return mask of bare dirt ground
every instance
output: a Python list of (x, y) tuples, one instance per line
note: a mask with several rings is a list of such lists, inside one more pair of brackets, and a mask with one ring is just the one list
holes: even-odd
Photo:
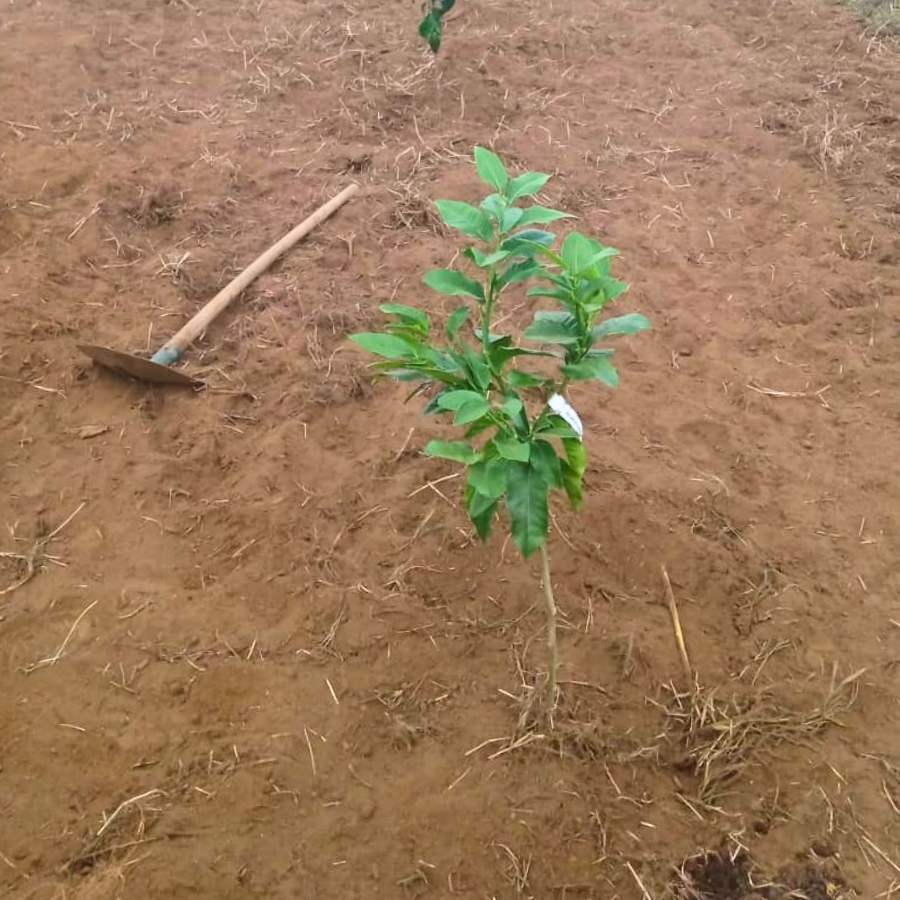
[[(900, 108), (897, 51), (824, 0), (466, 2), (436, 63), (421, 49), (411, 3), (16, 0), (0, 9), (0, 888), (15, 898), (595, 898), (888, 897), (900, 881), (899, 479)], [(592, 456), (585, 514), (576, 519), (559, 504), (551, 544), (563, 614), (564, 701), (557, 734), (517, 729), (521, 700), (543, 664), (537, 574), (499, 536), (481, 547), (460, 511), (454, 468), (420, 453), (437, 428), (394, 385), (372, 385), (346, 334), (374, 324), (381, 301), (425, 302), (438, 319), (450, 307), (418, 284), (424, 270), (452, 259), (456, 240), (438, 229), (430, 200), (479, 196), (469, 154), (474, 143), (490, 144), (516, 168), (555, 171), (546, 200), (578, 214), (581, 227), (623, 250), (619, 274), (634, 285), (619, 307), (649, 314), (656, 329), (620, 345), (621, 390), (577, 390)], [(81, 340), (142, 352), (157, 346), (261, 250), (352, 179), (361, 195), (254, 286), (189, 355), (189, 368), (210, 384), (202, 394), (140, 386), (94, 368), (74, 347)], [(685, 690), (659, 575), (670, 569), (700, 687)], [(524, 297), (507, 309), (517, 326), (532, 318)]]

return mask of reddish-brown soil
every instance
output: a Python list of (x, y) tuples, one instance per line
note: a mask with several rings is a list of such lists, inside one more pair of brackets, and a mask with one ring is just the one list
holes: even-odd
[[(768, 877), (811, 897), (882, 896), (900, 879), (899, 543), (900, 111), (897, 52), (824, 0), (467, 1), (435, 63), (419, 45), (414, 4), (219, 0), (15, 0), (0, 10), (0, 592), (0, 890), (15, 898), (622, 898), (744, 895)], [(460, 508), (454, 468), (420, 452), (440, 430), (397, 385), (372, 384), (347, 334), (378, 322), (379, 301), (423, 302), (438, 319), (451, 305), (420, 287), (421, 273), (454, 257), (456, 241), (436, 228), (431, 199), (478, 197), (470, 151), (489, 143), (516, 168), (555, 171), (546, 199), (580, 216), (582, 228), (623, 250), (619, 273), (634, 286), (618, 306), (650, 315), (655, 330), (620, 343), (621, 389), (576, 389), (591, 452), (586, 509), (577, 519), (559, 503), (551, 543), (561, 610), (564, 702), (557, 733), (517, 731), (522, 692), (544, 666), (535, 565), (521, 563), (501, 534), (479, 546)], [(146, 387), (98, 370), (75, 350), (80, 340), (141, 352), (156, 347), (243, 265), (351, 179), (361, 194), (250, 289), (188, 355), (188, 369), (208, 380), (205, 393)], [(707, 726), (682, 741), (680, 669), (659, 573), (668, 566), (700, 684), (768, 713), (742, 753), (716, 762), (714, 790), (704, 790), (690, 754), (717, 734)], [(736, 865), (691, 860), (724, 844)], [(533, 311), (517, 297), (507, 322), (520, 329)]]

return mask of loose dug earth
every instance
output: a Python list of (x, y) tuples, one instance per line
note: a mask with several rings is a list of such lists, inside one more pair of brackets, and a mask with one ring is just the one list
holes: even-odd
[[(0, 890), (15, 898), (664, 897), (881, 897), (900, 879), (898, 526), (900, 170), (897, 51), (828, 2), (471, 1), (451, 24), (438, 61), (422, 52), (410, 3), (23, 1), (0, 11), (0, 479), (0, 755)], [(620, 344), (621, 390), (576, 389), (592, 452), (586, 510), (577, 520), (559, 504), (551, 538), (561, 605), (564, 696), (557, 735), (516, 728), (543, 659), (536, 575), (499, 536), (482, 548), (461, 512), (454, 467), (421, 454), (440, 429), (395, 385), (372, 386), (347, 334), (378, 322), (377, 302), (424, 302), (438, 320), (451, 306), (418, 285), (423, 270), (450, 262), (457, 245), (438, 228), (430, 200), (478, 196), (470, 155), (474, 143), (492, 144), (514, 168), (556, 171), (545, 200), (578, 214), (582, 229), (623, 250), (620, 273), (635, 286), (618, 306), (650, 314), (656, 330)], [(361, 195), (250, 290), (189, 354), (189, 369), (209, 382), (204, 394), (146, 388), (97, 370), (74, 349), (79, 340), (140, 352), (159, 345), (244, 264), (351, 179)], [(659, 566), (670, 571), (699, 685), (682, 683)], [(722, 852), (738, 872), (718, 877), (704, 854)], [(532, 317), (522, 297), (506, 308), (517, 329)]]

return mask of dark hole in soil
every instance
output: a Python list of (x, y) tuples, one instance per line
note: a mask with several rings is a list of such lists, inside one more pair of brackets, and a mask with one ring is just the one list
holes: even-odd
[(776, 878), (771, 878), (756, 869), (749, 855), (743, 849), (733, 852), (725, 849), (685, 859), (675, 880), (671, 883), (668, 895), (673, 900), (787, 900), (801, 896), (807, 900), (850, 900), (857, 895), (848, 885), (833, 859), (822, 858), (812, 849), (795, 863), (782, 870)]

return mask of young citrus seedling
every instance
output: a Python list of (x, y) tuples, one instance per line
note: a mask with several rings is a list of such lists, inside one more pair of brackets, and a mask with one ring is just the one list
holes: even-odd
[[(543, 227), (570, 217), (563, 212), (535, 204), (518, 205), (541, 191), (550, 176), (532, 171), (512, 178), (497, 155), (480, 147), (473, 152), (479, 177), (493, 190), (478, 206), (446, 199), (435, 203), (444, 223), (475, 241), (462, 252), (471, 266), (471, 275), (457, 269), (435, 269), (424, 275), (424, 283), (436, 292), (465, 301), (448, 316), (443, 335), (435, 333), (429, 316), (421, 309), (391, 303), (379, 308), (392, 319), (383, 332), (356, 334), (350, 340), (381, 358), (369, 366), (378, 374), (417, 385), (410, 396), (432, 391), (424, 412), (449, 418), (462, 432), (462, 440), (431, 440), (425, 448), (426, 454), (466, 466), (465, 506), (479, 536), (485, 541), (501, 508), (506, 510), (514, 541), (524, 558), (540, 553), (549, 651), (546, 703), (550, 711), (556, 704), (559, 661), (556, 631), (556, 609), (547, 546), (550, 492), (563, 489), (575, 511), (581, 509), (586, 457), (581, 419), (565, 397), (571, 381), (597, 381), (615, 389), (620, 379), (612, 361), (613, 350), (599, 345), (614, 336), (635, 334), (651, 326), (640, 313), (601, 319), (605, 308), (628, 288), (610, 274), (611, 261), (619, 252), (573, 230), (555, 251), (556, 235)], [(552, 299), (556, 309), (537, 312), (522, 338), (535, 347), (493, 330), (503, 294), (528, 283), (527, 296)]]

